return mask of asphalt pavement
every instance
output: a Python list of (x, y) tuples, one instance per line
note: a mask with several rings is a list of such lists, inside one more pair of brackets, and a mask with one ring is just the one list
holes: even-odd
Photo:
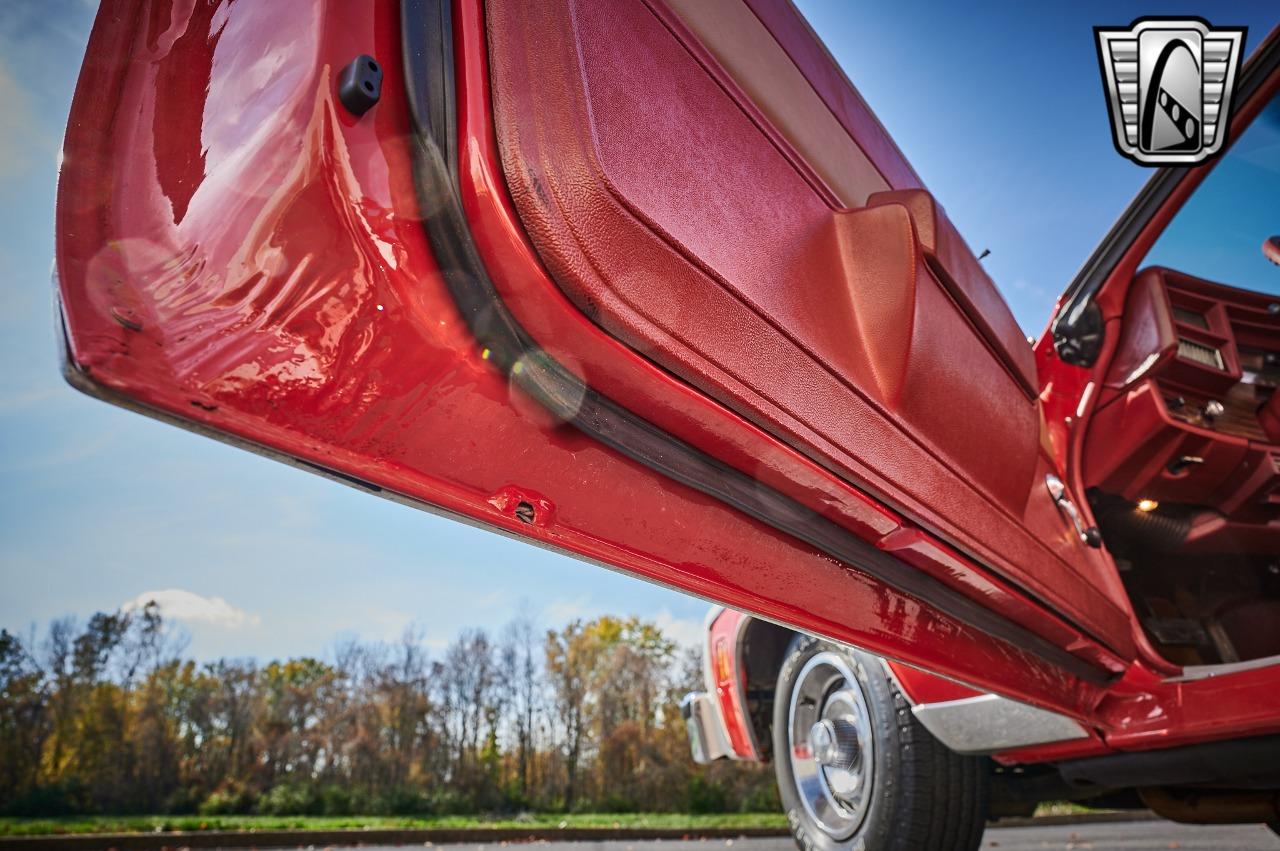
[[(1280, 838), (1262, 825), (1194, 826), (1158, 821), (1049, 826), (1001, 827), (987, 829), (981, 848), (1005, 851), (1051, 851), (1058, 849), (1105, 851), (1146, 851), (1150, 849), (1177, 849), (1181, 851), (1275, 851), (1280, 848)], [(788, 838), (746, 839), (579, 842), (536, 842), (529, 845), (531, 851), (699, 851), (795, 851), (795, 846)], [(513, 843), (433, 845), (434, 851), (490, 851)], [(392, 851), (392, 847), (365, 846), (365, 851)]]

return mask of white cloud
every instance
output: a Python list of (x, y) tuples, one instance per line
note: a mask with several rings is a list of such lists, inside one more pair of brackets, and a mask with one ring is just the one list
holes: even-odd
[(0, 112), (0, 181), (25, 176), (31, 163), (33, 152), (42, 157), (47, 156), (39, 165), (52, 167), (57, 149), (41, 122), (39, 113), (34, 109), (28, 93), (18, 82), (6, 63), (0, 60), (0, 102), (4, 107)]
[(593, 609), (590, 605), (590, 598), (586, 595), (580, 595), (574, 598), (553, 600), (542, 609), (540, 620), (544, 623), (557, 630), (573, 620), (589, 618)]
[(653, 622), (658, 626), (666, 638), (676, 642), (683, 647), (701, 647), (704, 640), (705, 631), (703, 618), (676, 618), (669, 609), (663, 606), (652, 618)]
[(153, 601), (157, 603), (163, 617), (189, 622), (200, 622), (226, 628), (238, 628), (246, 626), (257, 626), (261, 620), (259, 616), (237, 608), (221, 597), (205, 597), (190, 591), (179, 589), (164, 589), (145, 592), (123, 604), (122, 608), (127, 611), (141, 608)]

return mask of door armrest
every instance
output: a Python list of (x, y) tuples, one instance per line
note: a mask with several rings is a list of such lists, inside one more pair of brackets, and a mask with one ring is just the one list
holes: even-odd
[(1034, 354), (1022, 330), (993, 282), (932, 195), (927, 190), (911, 189), (875, 193), (869, 196), (867, 206), (898, 204), (904, 206), (911, 216), (926, 263), (1018, 384), (1031, 397), (1037, 396), (1039, 391)]

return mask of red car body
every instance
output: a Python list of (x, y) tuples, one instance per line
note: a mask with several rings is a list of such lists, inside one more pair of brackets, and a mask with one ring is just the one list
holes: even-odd
[[(67, 130), (57, 209), (57, 274), (69, 380), (82, 390), (388, 497), (590, 560), (891, 659), (906, 691), (950, 697), (992, 692), (1073, 721), (1086, 735), (998, 754), (1010, 765), (1055, 761), (1280, 734), (1280, 665), (1273, 661), (1190, 674), (1151, 647), (1107, 550), (1088, 546), (1042, 482), (1053, 475), (1089, 525), (1083, 424), (1108, 396), (1106, 373), (1121, 335), (1109, 333), (1092, 367), (1063, 360), (1050, 330), (1029, 350), (994, 288), (893, 142), (791, 5), (745, 0), (720, 33), (693, 3), (309, 2), (213, 5), (105, 0), (93, 32)], [(1121, 219), (1095, 284), (1102, 325), (1121, 322), (1136, 264), (1208, 168), (1167, 176), (1159, 203)], [(381, 96), (362, 116), (343, 106), (338, 75), (361, 54), (382, 66)], [(754, 757), (745, 709), (729, 691), (721, 706), (736, 755)], [(1232, 132), (1246, 126), (1280, 82), (1272, 66), (1237, 109)], [(829, 168), (832, 157), (857, 154), (852, 176)], [(1257, 527), (1269, 548), (1277, 542), (1274, 518)], [(807, 85), (803, 99), (778, 96), (790, 81)], [(819, 142), (796, 131), (820, 120)]]

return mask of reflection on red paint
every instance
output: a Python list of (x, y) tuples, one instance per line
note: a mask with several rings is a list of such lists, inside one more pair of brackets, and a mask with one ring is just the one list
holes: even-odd
[(979, 696), (980, 692), (956, 682), (897, 662), (889, 661), (888, 665), (896, 681), (913, 704), (936, 703)]

